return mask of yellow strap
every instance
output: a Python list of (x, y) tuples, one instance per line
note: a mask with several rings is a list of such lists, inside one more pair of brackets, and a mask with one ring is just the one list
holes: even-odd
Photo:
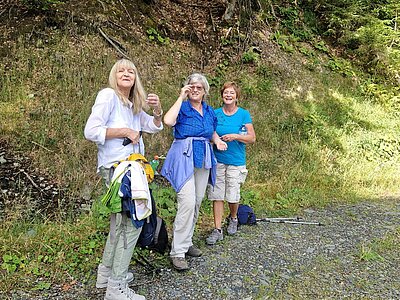
[(139, 160), (144, 162), (148, 162), (146, 158), (142, 155), (138, 153), (134, 153), (130, 155), (126, 160), (131, 161), (135, 161)]
[[(137, 153), (133, 153), (126, 159), (124, 160), (131, 161), (137, 161), (141, 164), (145, 171), (148, 182), (149, 183), (151, 183), (153, 181), (154, 177), (154, 171), (153, 169), (146, 158), (141, 154)], [(118, 166), (119, 162), (117, 163), (116, 163), (112, 166), (115, 168)]]

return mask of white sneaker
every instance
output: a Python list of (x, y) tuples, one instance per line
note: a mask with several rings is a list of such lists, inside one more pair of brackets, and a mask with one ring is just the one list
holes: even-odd
[[(107, 267), (102, 264), (99, 264), (97, 273), (96, 288), (105, 288), (107, 287), (108, 279), (110, 278), (111, 274), (111, 267)], [(126, 276), (126, 282), (129, 283), (133, 281), (133, 273), (129, 272), (128, 272)]]
[(120, 281), (112, 280), (111, 277), (108, 281), (106, 293), (104, 300), (145, 300), (145, 297), (141, 295), (137, 294), (131, 289), (128, 286), (125, 280)]

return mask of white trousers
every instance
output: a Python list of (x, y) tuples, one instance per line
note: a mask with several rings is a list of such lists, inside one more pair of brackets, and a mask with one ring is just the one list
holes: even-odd
[(195, 226), (197, 221), (202, 200), (203, 200), (207, 186), (210, 170), (202, 168), (195, 168), (193, 175), (185, 184), (177, 195), (177, 212), (174, 223), (173, 230), (173, 237), (170, 255), (172, 257), (184, 257), (190, 246), (193, 246), (192, 239)]

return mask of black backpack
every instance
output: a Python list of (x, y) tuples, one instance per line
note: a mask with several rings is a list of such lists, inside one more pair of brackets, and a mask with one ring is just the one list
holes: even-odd
[(164, 254), (168, 247), (168, 234), (165, 221), (160, 217), (158, 216), (156, 204), (151, 190), (150, 191), (152, 207), (152, 213), (145, 221), (141, 233), (137, 242), (137, 245), (142, 248), (153, 250), (162, 254)]

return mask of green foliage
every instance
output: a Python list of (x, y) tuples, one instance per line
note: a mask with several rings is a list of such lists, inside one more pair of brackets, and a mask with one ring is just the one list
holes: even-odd
[(224, 46), (230, 46), (235, 42), (232, 39), (224, 37), (223, 35), (220, 39), (221, 39), (221, 45)]
[(255, 52), (254, 49), (255, 48), (250, 48), (250, 49), (243, 53), (242, 58), (242, 62), (245, 63), (256, 63), (259, 59), (259, 53)]
[(400, 33), (397, 28), (398, 20), (398, 13), (400, 9), (400, 3), (396, 0), (390, 0), (382, 2), (378, 4), (365, 0), (349, 0), (331, 1), (322, 0), (318, 1), (305, 1), (301, 3), (305, 9), (316, 11), (315, 12), (320, 21), (320, 25), (319, 29), (320, 33), (330, 38), (344, 48), (344, 53), (349, 57), (356, 58), (356, 63), (371, 74), (377, 74), (385, 76), (389, 76), (389, 80), (394, 80), (398, 73), (400, 65), (399, 55), (400, 45)]
[(370, 80), (362, 83), (361, 88), (364, 96), (372, 102), (376, 102), (382, 105), (389, 110), (398, 111), (400, 107), (400, 87), (386, 85), (379, 83), (375, 83)]
[(293, 205), (292, 206), (293, 200), (292, 198), (282, 196), (279, 192), (275, 196), (274, 202), (274, 206), (273, 208), (274, 212), (277, 212), (282, 215), (289, 215), (293, 213), (295, 211)]
[(358, 258), (362, 261), (384, 261), (390, 259), (393, 255), (397, 255), (398, 249), (400, 245), (400, 228), (398, 227), (391, 233), (379, 238), (375, 239), (368, 243), (362, 243), (359, 248), (359, 252), (357, 254)]
[[(341, 56), (349, 60), (348, 65), (352, 64), (385, 81), (390, 80), (394, 85), (398, 83), (400, 64), (400, 32), (398, 28), (398, 13), (400, 9), (400, 3), (396, 0), (390, 0), (377, 4), (364, 0), (343, 0), (329, 1), (325, 0), (311, 1), (286, 1), (272, 0), (262, 4), (268, 26), (274, 25), (274, 32), (270, 37), (284, 50), (293, 54), (295, 49), (308, 56), (309, 52), (300, 43), (307, 42), (320, 52), (328, 54), (332, 59), (326, 64), (330, 68), (336, 70), (341, 69), (336, 66), (337, 58), (334, 58), (326, 43), (321, 39), (321, 35), (333, 47), (340, 48)], [(339, 72), (347, 76), (354, 72), (346, 66), (346, 71), (340, 70)], [(315, 69), (315, 62), (311, 62), (310, 69)]]
[(10, 274), (15, 272), (21, 264), (23, 264), (24, 259), (17, 256), (18, 255), (12, 254), (4, 254), (2, 258), (3, 260), (3, 264), (2, 262), (1, 268), (6, 271)]
[(219, 88), (225, 82), (226, 78), (226, 72), (228, 68), (229, 64), (229, 61), (227, 60), (223, 60), (223, 61), (217, 64), (214, 70), (214, 73), (215, 75), (209, 79), (209, 83), (211, 87), (212, 86)]
[[(272, 39), (286, 54), (275, 48), (267, 55), (260, 56), (251, 48), (239, 57), (233, 54), (244, 39), (240, 33), (222, 38), (223, 50), (231, 56), (208, 65), (205, 71), (214, 90), (218, 90), (225, 80), (236, 80), (243, 91), (239, 104), (250, 111), (257, 136), (257, 142), (247, 147), (248, 180), (242, 190), (241, 201), (254, 207), (257, 212), (273, 215), (290, 215), (305, 207), (320, 206), (333, 202), (375, 198), (398, 191), (399, 177), (399, 87), (393, 79), (389, 85), (382, 74), (391, 74), (390, 80), (399, 69), (398, 32), (394, 31), (393, 9), (398, 3), (375, 5), (362, 1), (266, 1), (261, 1), (264, 8), (264, 25), (273, 30)], [(21, 36), (8, 57), (4, 57), (6, 68), (0, 78), (0, 118), (9, 121), (1, 123), (1, 134), (29, 153), (37, 168), (47, 171), (79, 198), (83, 186), (88, 187), (94, 204), (89, 215), (62, 222), (43, 220), (26, 225), (18, 218), (8, 220), (0, 226), (1, 258), (0, 289), (31, 288), (46, 290), (50, 285), (73, 277), (89, 279), (100, 258), (108, 226), (108, 212), (95, 199), (101, 191), (94, 173), (96, 146), (83, 139), (82, 131), (98, 90), (107, 84), (108, 72), (116, 58), (113, 49), (104, 47), (98, 37), (89, 34), (72, 41), (55, 33), (47, 43), (45, 38), (25, 43), (26, 36)], [(174, 103), (180, 81), (191, 68), (200, 67), (196, 63), (202, 50), (195, 45), (185, 46), (170, 40), (153, 28), (148, 28), (147, 39), (153, 41), (151, 51), (147, 51), (148, 42), (131, 44), (129, 50), (136, 59), (144, 84), (159, 94), (165, 111)], [(171, 225), (176, 212), (176, 194), (171, 187), (154, 185), (153, 189), (160, 215)], [(172, 138), (170, 129), (165, 128), (157, 137), (145, 136), (147, 153), (165, 153)], [(369, 260), (372, 252), (382, 254), (381, 249), (365, 248), (359, 256)], [(209, 206), (202, 211), (207, 222), (212, 217)], [(353, 64), (361, 66), (371, 74), (357, 71)], [(265, 46), (262, 40), (256, 40), (255, 45)], [(296, 49), (303, 55), (296, 56)], [(161, 66), (154, 72), (154, 65)]]
[(159, 215), (163, 218), (171, 221), (176, 214), (176, 194), (172, 187), (166, 187), (160, 186), (154, 183), (150, 183), (150, 188), (152, 189), (154, 198), (155, 198), (158, 211)]
[[(81, 220), (69, 223), (70, 222), (61, 223), (42, 221), (38, 220), (31, 223), (20, 223), (16, 225), (11, 224), (7, 221), (1, 227), (1, 241), (8, 241), (3, 246), (0, 253), (3, 260), (1, 267), (7, 274), (7, 280), (4, 280), (4, 272), (0, 273), (1, 282), (0, 286), (0, 290), (4, 290), (6, 286), (12, 287), (23, 278), (26, 283), (20, 286), (39, 290), (48, 289), (51, 283), (54, 278), (69, 277), (77, 277), (84, 278), (88, 276), (99, 260), (101, 248), (103, 248), (105, 237), (101, 232), (96, 232), (95, 220), (88, 216), (83, 216)], [(32, 281), (26, 279), (37, 276), (44, 279), (36, 284)], [(35, 284), (30, 287), (29, 284)]]
[(164, 37), (154, 28), (152, 27), (148, 29), (147, 28), (146, 32), (148, 36), (148, 39), (151, 41), (158, 42), (156, 43), (168, 45), (170, 41), (168, 37)]
[(313, 45), (316, 49), (322, 51), (320, 52), (328, 53), (328, 49), (326, 43), (323, 41), (319, 41), (313, 44)]
[(287, 35), (283, 34), (279, 31), (276, 31), (272, 36), (272, 40), (276, 42), (284, 51), (291, 53), (295, 50), (291, 43), (291, 37)]
[(364, 245), (362, 245), (360, 250), (359, 257), (360, 260), (369, 261), (374, 261), (379, 260), (377, 261), (382, 261), (385, 259), (373, 249), (371, 247)]
[(49, 282), (38, 282), (36, 286), (32, 288), (32, 290), (36, 290), (40, 291), (47, 290), (51, 287), (51, 283)]
[(241, 199), (241, 203), (244, 204), (254, 207), (259, 197), (259, 193), (253, 190), (241, 189), (241, 196), (240, 194)]
[(386, 136), (381, 136), (374, 139), (367, 140), (360, 145), (361, 150), (367, 160), (384, 161), (384, 162), (391, 161), (400, 162), (400, 139), (394, 137)]
[(353, 67), (352, 67), (350, 62), (346, 60), (338, 58), (332, 58), (334, 59), (330, 59), (326, 62), (325, 66), (331, 70), (348, 77), (351, 77), (356, 75)]
[(64, 0), (20, 0), (23, 5), (30, 9), (36, 10), (40, 10), (45, 11), (50, 9), (65, 2)]
[(315, 52), (314, 52), (311, 50), (305, 47), (301, 47), (297, 50), (299, 50), (299, 52), (308, 57), (315, 57)]

